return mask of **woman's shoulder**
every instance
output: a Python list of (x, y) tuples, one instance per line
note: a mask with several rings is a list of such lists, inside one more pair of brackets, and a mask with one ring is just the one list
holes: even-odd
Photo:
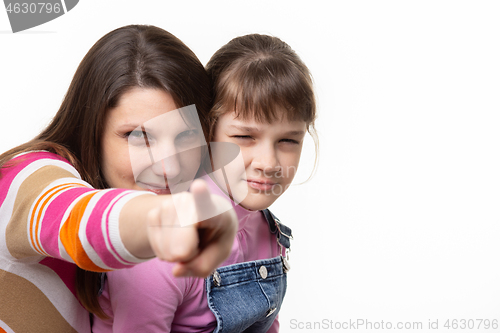
[(47, 151), (37, 150), (39, 151), (32, 151), (21, 153), (15, 156), (9, 161), (2, 166), (3, 172), (9, 172), (11, 171), (18, 172), (25, 169), (40, 169), (41, 167), (50, 166), (58, 167), (67, 170), (75, 176), (79, 178), (79, 175), (73, 165), (71, 165), (69, 161), (61, 156), (51, 152)]
[(5, 163), (0, 170), (0, 181), (3, 189), (6, 185), (6, 189), (15, 184), (19, 185), (32, 175), (39, 175), (44, 179), (49, 173), (52, 178), (72, 178), (81, 179), (80, 175), (73, 165), (72, 165), (65, 159), (57, 154), (46, 151), (31, 151), (16, 155), (12, 159)]
[(36, 150), (34, 151), (30, 151), (21, 153), (14, 156), (11, 160), (12, 162), (17, 161), (28, 161), (32, 162), (38, 160), (45, 160), (49, 164), (51, 160), (56, 161), (61, 161), (70, 164), (66, 159), (61, 156), (51, 152), (44, 150)]

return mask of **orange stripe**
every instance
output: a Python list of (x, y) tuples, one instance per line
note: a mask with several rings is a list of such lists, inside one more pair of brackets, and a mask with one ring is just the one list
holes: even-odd
[(60, 236), (61, 241), (67, 253), (79, 267), (91, 271), (102, 272), (109, 271), (94, 264), (85, 252), (80, 240), (77, 236), (81, 221), (89, 202), (96, 193), (93, 193), (81, 199), (73, 208), (68, 218), (61, 229)]
[[(51, 198), (58, 193), (72, 186), (69, 184), (63, 184), (65, 185), (60, 185), (57, 187), (64, 186), (56, 191), (55, 191), (42, 203), (37, 219), (35, 227), (35, 236), (36, 234), (35, 241), (35, 248), (38, 248), (39, 252), (39, 253), (44, 254), (48, 256), (48, 254), (43, 251), (40, 242), (38, 235), (38, 230), (43, 210)], [(58, 188), (56, 187), (51, 190)], [(41, 199), (40, 201), (44, 198), (39, 198)]]
[(7, 333), (4, 329), (0, 327), (0, 333)]
[[(47, 192), (51, 191), (50, 190), (41, 195), (39, 199), (37, 201), (33, 209), (33, 212), (31, 216), (30, 217), (30, 224), (29, 235), (31, 244), (34, 246), (36, 251), (40, 253), (41, 251), (37, 248), (35, 238), (34, 240), (33, 231), (33, 222), (34, 216), (37, 210), (38, 206), (45, 196)], [(56, 188), (64, 185), (59, 185), (54, 188)]]
[(39, 199), (37, 201), (34, 207), (32, 215), (30, 217), (30, 225), (29, 234), (31, 243), (35, 248), (36, 251), (40, 253), (43, 252), (38, 248), (37, 247), (37, 243), (33, 235), (33, 227), (34, 221), (33, 223), (34, 216), (41, 201), (43, 200), (47, 193), (54, 189), (65, 185), (66, 184), (62, 184), (50, 189), (41, 195)]
[(37, 238), (33, 238), (33, 219), (39, 205), (41, 201), (45, 198), (47, 193), (55, 189), (61, 188), (51, 194), (43, 203), (38, 215), (35, 227), (35, 234), (38, 234), (38, 228), (43, 210), (50, 199), (56, 194), (72, 186), (72, 185), (76, 185), (83, 188), (83, 184), (73, 183), (65, 183), (67, 184), (62, 184), (52, 188), (43, 194), (36, 203), (35, 208), (34, 206), (33, 214), (30, 219), (30, 237), (31, 241), (38, 253), (42, 254), (49, 255), (43, 251), (42, 251), (38, 236)]

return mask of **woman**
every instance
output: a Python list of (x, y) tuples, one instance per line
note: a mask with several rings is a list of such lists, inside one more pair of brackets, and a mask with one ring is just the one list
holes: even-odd
[[(154, 195), (170, 193), (170, 181), (177, 178), (173, 173), (167, 177), (166, 163), (176, 164), (181, 176), (191, 160), (187, 161), (176, 155), (151, 161), (150, 166), (141, 162), (144, 173), (165, 179), (164, 186), (160, 189), (147, 182), (138, 185), (135, 166), (129, 154), (138, 147), (127, 148), (136, 135), (150, 136), (144, 123), (163, 114), (176, 115), (174, 143), (188, 144), (200, 156), (209, 104), (209, 80), (202, 65), (193, 53), (176, 37), (161, 29), (150, 26), (127, 26), (108, 33), (95, 44), (81, 62), (60, 108), (50, 125), (31, 141), (0, 155), (0, 235), (5, 241), (0, 242), (0, 330), (19, 332), (49, 331), (54, 332), (90, 332), (89, 311), (99, 316), (104, 315), (97, 301), (100, 272), (129, 267), (153, 257), (178, 262), (172, 271), (176, 275), (207, 276), (229, 253), (237, 226), (235, 212), (227, 208), (225, 201), (209, 194), (204, 183), (192, 183), (190, 194), (184, 193), (174, 202), (171, 195)], [(185, 228), (173, 227), (179, 222), (175, 210), (197, 211), (201, 207), (224, 212), (198, 224), (194, 215)], [(176, 109), (195, 104), (202, 125), (198, 127), (192, 113), (182, 113)]]

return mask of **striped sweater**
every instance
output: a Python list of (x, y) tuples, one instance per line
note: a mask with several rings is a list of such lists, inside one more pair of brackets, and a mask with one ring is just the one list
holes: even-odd
[(143, 261), (135, 257), (127, 251), (120, 238), (118, 220), (121, 209), (127, 201), (136, 196), (152, 193), (119, 189), (96, 190), (82, 180), (73, 166), (57, 155), (47, 152), (40, 151), (19, 155), (0, 170), (0, 332), (90, 332), (89, 315), (77, 300), (75, 285), (76, 265), (87, 270), (101, 272), (129, 267)]

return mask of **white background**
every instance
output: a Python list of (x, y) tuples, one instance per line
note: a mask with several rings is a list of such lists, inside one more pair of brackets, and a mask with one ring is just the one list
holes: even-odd
[[(325, 319), (340, 322), (361, 319), (377, 322), (422, 321), (425, 329), (429, 320), (439, 319), (440, 332), (446, 319), (500, 319), (500, 130), (500, 3), (495, 1), (336, 1), (331, 3), (311, 1), (164, 1), (82, 0), (74, 9), (58, 19), (25, 32), (11, 34), (6, 11), (0, 9), (0, 152), (33, 138), (45, 126), (56, 112), (79, 62), (97, 39), (117, 27), (134, 23), (153, 24), (172, 32), (194, 50), (204, 65), (217, 49), (235, 36), (256, 32), (278, 36), (291, 45), (307, 64), (314, 76), (319, 109), (318, 127), (321, 149), (319, 168), (315, 177), (306, 184), (293, 187), (273, 205), (273, 212), (294, 230), (288, 291), (281, 313), (282, 332), (307, 331), (293, 327)], [(297, 182), (305, 180), (312, 169), (314, 155), (312, 143), (307, 141)]]

